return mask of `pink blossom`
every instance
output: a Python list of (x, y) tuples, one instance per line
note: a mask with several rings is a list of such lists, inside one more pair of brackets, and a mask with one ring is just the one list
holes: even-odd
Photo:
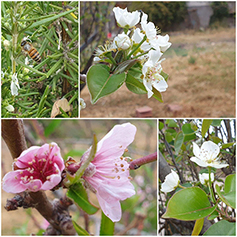
[(61, 180), (61, 173), (64, 168), (64, 162), (62, 156), (61, 158), (60, 149), (56, 143), (49, 144), (45, 144), (41, 147), (37, 146), (33, 146), (26, 150), (22, 152), (20, 156), (15, 160), (13, 164), (14, 170), (9, 172), (4, 176), (2, 186), (3, 190), (10, 193), (18, 193), (27, 190), (34, 192), (41, 190), (49, 190), (56, 186)]
[[(97, 147), (97, 151), (94, 160), (90, 164), (84, 173), (83, 177), (89, 187), (95, 192), (101, 208), (105, 215), (109, 217), (113, 222), (118, 222), (121, 218), (121, 208), (120, 201), (128, 198), (134, 195), (135, 193), (134, 187), (130, 181), (129, 170), (129, 165), (126, 160), (122, 155), (127, 147), (134, 139), (136, 131), (136, 127), (130, 123), (126, 123), (121, 125), (116, 125), (103, 139), (98, 142)], [(82, 162), (89, 156), (90, 149), (82, 156)]]

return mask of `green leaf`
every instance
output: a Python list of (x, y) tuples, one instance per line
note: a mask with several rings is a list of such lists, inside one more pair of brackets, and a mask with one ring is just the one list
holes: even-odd
[(214, 136), (210, 136), (210, 140), (217, 144), (220, 142), (223, 142), (221, 141), (223, 140), (218, 137)]
[(138, 62), (138, 60), (136, 59), (130, 59), (132, 60), (127, 60), (119, 64), (114, 71), (113, 74), (120, 74), (127, 71), (128, 70)]
[(195, 220), (203, 218), (209, 215), (214, 211), (216, 207), (214, 206), (212, 207), (205, 192), (201, 189), (198, 187), (190, 187), (192, 188), (187, 188), (179, 191), (172, 196), (168, 203), (166, 212), (165, 213), (162, 217), (163, 218), (173, 218), (181, 220), (189, 221), (190, 220)]
[(234, 174), (230, 175), (229, 174), (226, 178), (224, 188), (224, 192), (222, 192), (221, 193), (220, 188), (217, 184), (216, 187), (215, 185), (216, 191), (221, 200), (227, 205), (235, 209), (236, 207), (236, 175)]
[(213, 220), (219, 216), (219, 213), (215, 210), (208, 218), (208, 220)]
[(215, 126), (216, 127), (221, 125), (222, 119), (214, 119), (212, 122), (212, 126)]
[(228, 148), (234, 145), (236, 143), (234, 142), (230, 142), (232, 143), (228, 143), (222, 144), (222, 147), (220, 148), (224, 149)]
[(163, 71), (162, 70), (160, 74), (165, 80), (166, 81), (167, 81), (169, 76), (168, 74), (167, 74)]
[(204, 222), (204, 218), (200, 218), (202, 219), (198, 219), (196, 220), (194, 228), (192, 232), (192, 236), (198, 236), (201, 231), (203, 227)]
[(164, 123), (159, 121), (159, 130), (162, 130), (164, 127)]
[(87, 85), (91, 96), (92, 104), (96, 103), (100, 98), (110, 94), (117, 90), (124, 82), (127, 74), (123, 73), (115, 75), (109, 73), (109, 68), (106, 66), (101, 64), (97, 64), (90, 67), (87, 73)]
[(41, 20), (39, 20), (35, 22), (31, 25), (29, 27), (25, 27), (27, 28), (23, 30), (27, 30), (26, 29), (28, 30), (34, 28), (36, 28), (42, 25), (44, 25), (48, 23), (52, 23), (52, 21), (53, 21), (72, 12), (73, 12), (77, 9), (75, 8), (76, 9), (72, 9), (68, 11), (60, 13), (61, 14), (51, 14), (53, 15), (48, 17), (48, 18)]
[(126, 79), (126, 85), (129, 90), (134, 93), (139, 94), (145, 94), (147, 93), (147, 89), (146, 91), (145, 87), (142, 82), (140, 82), (137, 78), (133, 77), (130, 73), (128, 73)]
[(229, 222), (225, 220), (222, 220), (212, 225), (203, 235), (206, 236), (235, 236), (236, 234), (236, 223), (234, 222)]
[(167, 119), (165, 122), (168, 126), (169, 127), (178, 127), (177, 122), (175, 120), (171, 119)]
[[(235, 194), (232, 193), (231, 195), (231, 193), (224, 195), (223, 192), (220, 191), (220, 187), (216, 184), (215, 188), (216, 190), (216, 192), (220, 198), (227, 206), (232, 206), (230, 207), (235, 208), (234, 206), (235, 204), (235, 200), (232, 200), (235, 198)], [(234, 204), (233, 206), (231, 205), (233, 204)], [(232, 204), (230, 203), (232, 202)]]
[(228, 175), (225, 180), (224, 193), (226, 194), (232, 192), (234, 192), (235, 194), (236, 190), (236, 174), (230, 174), (232, 175)]
[(191, 124), (187, 123), (188, 124), (184, 124), (182, 127), (182, 130), (185, 135), (192, 134), (194, 134), (195, 133), (191, 127)]
[(100, 231), (100, 235), (108, 235), (113, 236), (114, 234), (114, 229), (115, 223), (110, 219), (102, 212), (101, 222)]
[(182, 127), (183, 134), (185, 135), (184, 140), (184, 142), (192, 140), (196, 138), (196, 136), (195, 131), (191, 128), (191, 124), (187, 123), (188, 124), (184, 124)]
[(209, 128), (212, 123), (213, 119), (204, 119), (202, 125), (202, 132), (201, 130), (202, 137), (204, 137)]
[(174, 138), (170, 133), (165, 131), (165, 138), (168, 143), (169, 143), (174, 140), (172, 139)]
[(153, 87), (152, 90), (153, 94), (152, 97), (153, 97), (159, 101), (163, 103), (163, 101), (161, 93)]
[(68, 191), (67, 192), (67, 196), (72, 199), (73, 199), (76, 204), (83, 210), (87, 213), (91, 215), (96, 213), (97, 212), (99, 208), (98, 208), (90, 203), (88, 199), (87, 193), (82, 184), (80, 183), (78, 183), (70, 186)]
[(175, 153), (176, 155), (178, 154), (181, 147), (183, 143), (184, 139), (184, 135), (182, 131), (181, 131), (178, 133), (177, 134), (175, 138), (174, 145), (175, 149)]
[(90, 235), (86, 230), (79, 226), (76, 222), (72, 220), (73, 225), (76, 231), (79, 236), (90, 236)]

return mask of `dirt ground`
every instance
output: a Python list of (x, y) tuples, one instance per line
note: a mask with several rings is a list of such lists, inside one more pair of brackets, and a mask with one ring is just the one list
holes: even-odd
[(184, 33), (180, 32), (169, 33), (172, 44), (171, 48), (165, 52), (164, 56), (166, 59), (162, 64), (163, 70), (169, 74), (168, 85), (167, 91), (162, 93), (164, 103), (159, 102), (153, 98), (148, 99), (146, 94), (142, 95), (138, 95), (130, 92), (125, 85), (111, 95), (101, 98), (96, 104), (92, 105), (90, 101), (90, 96), (87, 88), (84, 88), (81, 93), (81, 97), (86, 101), (86, 108), (81, 111), (80, 117), (85, 118), (90, 117), (94, 118), (98, 117), (102, 118), (123, 117), (136, 117), (136, 109), (146, 106), (152, 107), (152, 116), (158, 118), (183, 117), (197, 118), (216, 117), (235, 117), (235, 28), (227, 29), (209, 30), (202, 32), (188, 31)]

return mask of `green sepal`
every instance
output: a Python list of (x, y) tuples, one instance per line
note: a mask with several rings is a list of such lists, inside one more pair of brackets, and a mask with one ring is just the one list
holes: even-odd
[(79, 226), (76, 222), (72, 220), (73, 225), (76, 231), (79, 236), (90, 236), (90, 235), (86, 230)]
[(100, 209), (89, 202), (87, 193), (85, 189), (82, 184), (83, 183), (77, 183), (75, 184), (70, 186), (68, 190), (66, 195), (70, 198), (73, 199), (76, 204), (83, 210), (90, 215), (94, 214)]

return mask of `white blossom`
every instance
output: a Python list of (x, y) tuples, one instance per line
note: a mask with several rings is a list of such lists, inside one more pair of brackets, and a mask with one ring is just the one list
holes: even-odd
[(171, 43), (167, 41), (169, 41), (169, 36), (167, 33), (165, 36), (157, 35), (156, 34), (155, 38), (150, 40), (149, 42), (154, 49), (158, 50), (158, 49), (163, 52), (165, 52), (171, 45)]
[(10, 112), (13, 112), (14, 111), (14, 107), (11, 105), (9, 105), (4, 108), (6, 109)]
[(118, 7), (114, 7), (113, 10), (114, 14), (115, 12), (115, 17), (117, 22), (120, 27), (124, 28), (126, 27), (131, 28), (137, 24), (139, 24), (138, 23), (140, 19), (140, 12), (136, 11), (131, 12), (133, 13), (127, 11), (127, 8), (123, 9), (122, 9)]
[(180, 182), (179, 177), (177, 173), (175, 171), (171, 170), (171, 173), (166, 176), (165, 179), (164, 183), (161, 184), (161, 191), (166, 193), (169, 192), (173, 191), (178, 186)]
[(160, 74), (162, 70), (161, 63), (162, 59), (161, 61), (158, 61), (162, 54), (160, 51), (156, 50), (150, 50), (148, 54), (148, 58), (147, 62), (143, 65), (142, 72), (144, 77), (143, 79), (143, 83), (148, 93), (148, 98), (149, 98), (153, 95), (152, 88), (153, 87), (160, 92), (164, 92), (168, 88), (168, 84), (167, 83), (161, 74)]
[(5, 39), (3, 42), (3, 44), (6, 50), (8, 51), (10, 47), (10, 41)]
[(80, 98), (80, 110), (86, 108), (86, 104), (82, 98)]
[(11, 86), (10, 85), (11, 93), (13, 96), (17, 96), (18, 94), (18, 89), (20, 89), (19, 83), (18, 82), (17, 73), (14, 73), (12, 77)]
[(221, 163), (219, 160), (218, 154), (220, 153), (220, 148), (218, 145), (211, 141), (205, 141), (199, 149), (198, 145), (194, 142), (193, 143), (193, 152), (195, 156), (190, 158), (190, 160), (194, 162), (198, 165), (202, 167), (206, 167), (223, 168), (228, 166), (229, 165), (225, 163)]
[(142, 29), (145, 33), (148, 39), (150, 40), (155, 38), (156, 34), (157, 31), (155, 26), (154, 23), (150, 22), (147, 22), (148, 15), (144, 13), (143, 13), (141, 21), (141, 25)]
[[(203, 174), (199, 174), (199, 179), (201, 183), (201, 184), (206, 185), (208, 183), (209, 179), (209, 174), (207, 173), (201, 173)], [(214, 173), (211, 173), (211, 180), (213, 183), (214, 179)]]
[[(136, 28), (134, 31), (132, 38), (133, 42), (137, 43), (138, 44), (142, 41), (145, 35), (144, 32), (143, 34), (139, 28)], [(147, 42), (145, 40), (145, 43), (144, 41), (140, 47), (141, 50), (143, 51), (147, 51), (151, 49), (151, 45)]]
[(127, 49), (130, 47), (131, 47), (132, 43), (131, 40), (128, 35), (127, 36), (124, 32), (121, 34), (119, 34), (115, 37), (113, 42), (118, 48), (126, 50)]

